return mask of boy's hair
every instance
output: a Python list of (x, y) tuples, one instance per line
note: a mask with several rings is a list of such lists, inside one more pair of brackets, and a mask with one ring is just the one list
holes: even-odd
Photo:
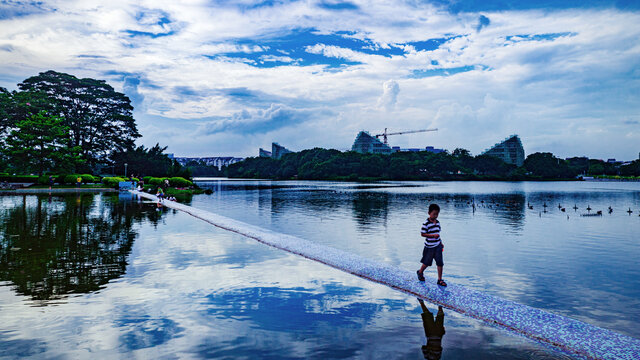
[(440, 208), (437, 204), (433, 203), (435, 204), (430, 204), (428, 209), (428, 213), (431, 213), (433, 211), (438, 211), (439, 213), (440, 209)]

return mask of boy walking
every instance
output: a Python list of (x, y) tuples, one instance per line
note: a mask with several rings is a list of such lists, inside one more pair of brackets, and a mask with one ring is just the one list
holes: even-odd
[(432, 265), (434, 258), (437, 266), (438, 278), (437, 284), (443, 287), (447, 285), (442, 278), (443, 266), (443, 245), (440, 236), (441, 227), (440, 223), (437, 219), (439, 214), (440, 209), (437, 204), (431, 204), (428, 209), (429, 216), (422, 226), (421, 232), (421, 236), (425, 238), (423, 253), (421, 261), (421, 267), (417, 272), (417, 274), (419, 281), (425, 281), (424, 271), (427, 267)]

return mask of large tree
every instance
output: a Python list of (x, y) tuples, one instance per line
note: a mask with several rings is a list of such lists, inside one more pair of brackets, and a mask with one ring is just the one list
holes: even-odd
[(18, 88), (23, 92), (43, 94), (50, 100), (54, 111), (63, 118), (64, 123), (69, 129), (68, 148), (80, 147), (81, 151), (80, 155), (88, 167), (92, 169), (98, 164), (105, 162), (112, 152), (132, 147), (135, 139), (140, 137), (132, 113), (133, 109), (130, 99), (125, 95), (116, 91), (104, 81), (88, 78), (78, 78), (72, 75), (52, 71), (48, 71), (29, 78), (18, 84)]
[(72, 169), (81, 161), (78, 155), (79, 147), (68, 148), (65, 143), (69, 133), (69, 128), (63, 124), (63, 118), (47, 115), (45, 111), (40, 112), (14, 124), (14, 128), (7, 137), (3, 151), (10, 160), (14, 168), (31, 172), (37, 172), (40, 176), (46, 171), (68, 171)]
[(111, 159), (116, 174), (123, 174), (124, 170), (124, 164), (126, 163), (128, 167), (128, 172), (127, 176), (131, 174), (146, 176), (180, 176), (188, 178), (190, 177), (188, 169), (181, 166), (176, 160), (172, 160), (168, 155), (164, 153), (167, 147), (162, 147), (158, 144), (150, 148), (146, 148), (142, 145), (137, 147), (132, 146), (124, 150), (113, 151)]

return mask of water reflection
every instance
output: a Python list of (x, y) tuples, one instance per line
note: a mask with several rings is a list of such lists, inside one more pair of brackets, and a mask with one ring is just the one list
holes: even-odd
[(422, 311), (421, 315), (426, 338), (427, 338), (427, 343), (421, 348), (425, 359), (432, 360), (437, 360), (441, 359), (443, 349), (442, 346), (442, 339), (445, 334), (444, 319), (444, 312), (442, 307), (438, 305), (438, 310), (435, 318), (426, 306), (423, 300), (418, 298)]
[(67, 294), (92, 292), (100, 289), (103, 285), (125, 273), (129, 253), (138, 234), (133, 225), (144, 218), (156, 224), (162, 213), (146, 205), (147, 211), (140, 211), (146, 204), (120, 200), (117, 195), (76, 194), (68, 196), (29, 196), (15, 197), (12, 206), (4, 206), (0, 211), (0, 281), (10, 281), (17, 293), (28, 296), (44, 305), (49, 301), (64, 298)]
[(390, 195), (386, 193), (357, 192), (353, 194), (353, 208), (354, 218), (360, 226), (365, 227), (373, 223), (379, 223), (381, 220), (386, 226), (389, 208), (389, 199)]

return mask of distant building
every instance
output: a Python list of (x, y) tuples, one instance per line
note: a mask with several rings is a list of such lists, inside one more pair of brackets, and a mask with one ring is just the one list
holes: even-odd
[(435, 148), (432, 146), (427, 146), (425, 149), (425, 151), (435, 153), (443, 153), (447, 151), (444, 149)]
[(615, 164), (617, 162), (615, 158), (609, 158), (608, 160), (607, 158), (607, 163), (610, 163)]
[(509, 164), (514, 164), (518, 166), (522, 166), (525, 156), (524, 150), (521, 141), (517, 135), (512, 135), (481, 154), (488, 155), (500, 158), (504, 161)]
[(259, 157), (268, 158), (270, 158), (272, 154), (272, 152), (265, 150), (261, 148), (259, 150)]
[(445, 149), (441, 149), (435, 148), (432, 146), (428, 146), (425, 148), (409, 148), (403, 149), (398, 146), (395, 146), (391, 148), (393, 153), (394, 152), (421, 152), (423, 151), (435, 153), (442, 153), (446, 151)]
[(394, 151), (387, 145), (383, 143), (375, 137), (370, 135), (367, 131), (361, 131), (357, 136), (352, 146), (351, 150), (360, 153), (390, 154)]
[(272, 145), (271, 157), (274, 159), (279, 159), (284, 155), (293, 152), (288, 149), (274, 142)]
[(230, 157), (175, 157), (175, 160), (179, 162), (182, 166), (186, 166), (190, 162), (196, 162), (203, 165), (210, 166), (216, 166), (220, 171), (223, 166), (227, 166), (244, 160), (244, 158)]

